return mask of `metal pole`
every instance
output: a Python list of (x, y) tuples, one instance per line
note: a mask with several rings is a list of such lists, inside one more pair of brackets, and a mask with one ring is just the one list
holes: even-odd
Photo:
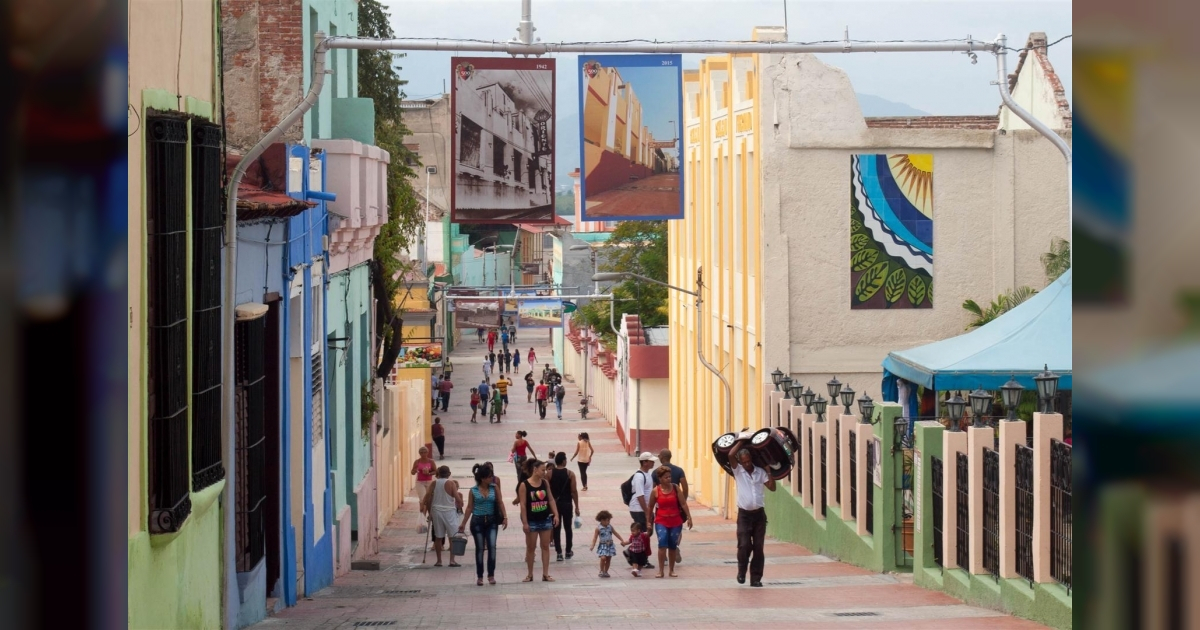
[(854, 43), (845, 42), (814, 44), (787, 42), (731, 42), (675, 43), (638, 42), (624, 43), (539, 43), (524, 44), (516, 41), (504, 42), (469, 42), (452, 40), (376, 39), (338, 36), (327, 40), (329, 49), (465, 52), (480, 52), (503, 53), (515, 56), (536, 56), (577, 53), (669, 53), (692, 54), (751, 53), (763, 54), (881, 52), (995, 52), (995, 43), (968, 39), (951, 42), (929, 43), (912, 42)]
[[(703, 353), (702, 320), (702, 312), (703, 300), (702, 295), (703, 285), (700, 269), (697, 273), (697, 289), (695, 293), (696, 301), (697, 354), (701, 363), (720, 380), (724, 388), (725, 396), (725, 433), (732, 432), (731, 423), (731, 388), (728, 381), (722, 373), (706, 360)], [(728, 514), (729, 476), (724, 475), (724, 495), (722, 499), (724, 509)]]
[(532, 33), (537, 30), (533, 25), (531, 17), (531, 8), (532, 0), (522, 0), (522, 13), (518, 28), (518, 37), (516, 41), (527, 45), (533, 43)]
[[(1072, 149), (1068, 143), (1060, 136), (1022, 107), (1013, 99), (1008, 86), (1007, 57), (1007, 38), (1003, 33), (997, 37), (993, 51), (997, 61), (997, 84), (1003, 103), (1022, 120), (1049, 140), (1058, 148), (1065, 158), (1067, 171), (1068, 219), (1068, 226), (1073, 225)], [(1068, 261), (1073, 262), (1073, 247)]]

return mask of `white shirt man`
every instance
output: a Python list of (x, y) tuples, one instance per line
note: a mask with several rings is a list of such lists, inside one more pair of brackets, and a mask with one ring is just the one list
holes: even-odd
[(751, 576), (751, 587), (761, 587), (765, 560), (763, 549), (767, 522), (764, 506), (764, 490), (776, 491), (776, 481), (769, 476), (766, 470), (753, 464), (750, 451), (743, 448), (742, 444), (738, 443), (729, 454), (731, 460), (738, 463), (733, 467), (737, 496), (738, 516), (737, 520), (738, 560), (737, 582), (743, 584), (748, 565)]
[(484, 378), (489, 381), (492, 373), (492, 366), (490, 361), (486, 356), (483, 361), (482, 367)]
[[(640, 470), (633, 474), (631, 484), (633, 492), (632, 498), (628, 506), (632, 520), (641, 524), (643, 531), (648, 532), (653, 531), (648, 527), (647, 514), (650, 497), (655, 485), (652, 470), (656, 461), (653, 455), (648, 452), (644, 452), (639, 456)], [(653, 568), (652, 564), (647, 563), (643, 568)]]

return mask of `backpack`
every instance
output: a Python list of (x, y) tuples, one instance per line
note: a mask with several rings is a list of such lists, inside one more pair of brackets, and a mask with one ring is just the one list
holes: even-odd
[(565, 388), (561, 384), (557, 384), (555, 391), (555, 395), (558, 400), (562, 400), (565, 396)]
[(634, 472), (625, 482), (621, 484), (620, 488), (623, 502), (627, 505), (631, 502), (634, 495), (634, 492), (632, 486), (634, 476), (640, 474), (645, 474), (640, 470)]

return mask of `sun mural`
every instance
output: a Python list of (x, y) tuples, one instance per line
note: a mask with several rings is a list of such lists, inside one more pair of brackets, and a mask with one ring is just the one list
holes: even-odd
[(929, 154), (863, 154), (851, 156), (851, 309), (909, 308), (932, 308), (933, 222), (933, 156)]

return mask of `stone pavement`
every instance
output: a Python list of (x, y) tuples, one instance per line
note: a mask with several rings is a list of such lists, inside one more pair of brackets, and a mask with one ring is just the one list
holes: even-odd
[[(965, 630), (977, 628), (1042, 628), (1037, 624), (964, 604), (944, 594), (914, 587), (905, 576), (882, 575), (816, 555), (797, 545), (767, 540), (764, 589), (736, 584), (736, 526), (699, 503), (692, 503), (695, 529), (684, 532), (678, 578), (655, 579), (651, 570), (634, 579), (620, 554), (614, 559), (608, 580), (597, 577), (599, 561), (589, 549), (597, 511), (605, 508), (614, 514), (613, 526), (626, 537), (631, 519), (620, 500), (619, 486), (636, 468), (636, 460), (624, 454), (613, 429), (600, 417), (578, 418), (578, 388), (568, 381), (563, 420), (556, 420), (552, 405), (545, 421), (537, 418), (533, 404), (525, 402), (523, 376), (528, 366), (513, 374), (509, 411), (501, 424), (469, 423), (468, 387), (479, 382), (484, 348), (470, 336), (454, 354), (456, 388), (447, 413), (439, 413), (446, 425), (446, 460), (459, 483), (471, 484), (470, 467), (477, 462), (494, 462), (506, 500), (510, 502), (516, 473), (507, 458), (516, 430), (525, 430), (536, 455), (544, 460), (549, 450), (574, 451), (577, 432), (588, 431), (596, 453), (589, 471), (589, 491), (579, 493), (584, 526), (575, 532), (575, 558), (557, 563), (551, 544), (551, 574), (557, 581), (524, 583), (524, 539), (517, 510), (509, 503), (510, 527), (499, 534), (496, 586), (476, 586), (472, 542), (460, 568), (434, 567), (433, 547), (422, 564), (426, 535), (418, 533), (417, 501), (408, 499), (380, 534), (380, 571), (353, 571), (325, 589), (255, 626), (262, 629), (445, 628), (676, 628), (685, 629), (749, 627), (756, 623), (786, 624), (787, 628), (919, 628)], [(542, 365), (553, 356), (544, 333), (524, 332), (520, 347), (534, 345)], [(540, 554), (535, 563), (535, 578), (540, 575)]]

